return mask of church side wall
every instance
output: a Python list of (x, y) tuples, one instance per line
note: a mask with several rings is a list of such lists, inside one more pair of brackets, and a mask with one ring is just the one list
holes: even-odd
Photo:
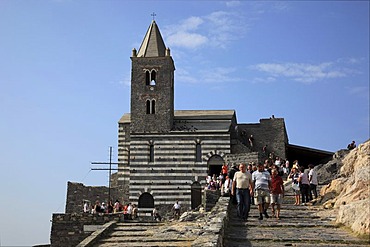
[(117, 187), (118, 187), (123, 198), (128, 199), (129, 195), (129, 187), (130, 171), (129, 167), (130, 145), (130, 124), (128, 123), (119, 123), (118, 130), (118, 160), (119, 164), (118, 166), (119, 170), (117, 174)]
[[(219, 133), (215, 134), (209, 133), (199, 133), (179, 132), (179, 133), (156, 135), (131, 135), (130, 187), (130, 201), (136, 204), (141, 194), (148, 191), (154, 198), (155, 206), (160, 205), (171, 205), (178, 200), (185, 210), (191, 206), (191, 186), (194, 181), (199, 182), (204, 189), (205, 185), (205, 179), (208, 170), (207, 166), (207, 162), (211, 153), (226, 154), (230, 152), (230, 133)], [(199, 140), (202, 148), (202, 162), (195, 162), (197, 138)], [(149, 143), (153, 143), (154, 147), (154, 162), (149, 162)]]

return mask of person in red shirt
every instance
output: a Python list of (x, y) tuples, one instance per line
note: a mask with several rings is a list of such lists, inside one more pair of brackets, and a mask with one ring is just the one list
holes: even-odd
[[(273, 216), (274, 216), (278, 219), (280, 219), (280, 210), (282, 202), (284, 195), (284, 186), (282, 178), (278, 175), (278, 171), (276, 169), (272, 169), (271, 174), (271, 200), (271, 207)], [(276, 215), (275, 212), (275, 203), (276, 205)]]
[(228, 173), (228, 165), (227, 164), (223, 164), (221, 173), (222, 173), (223, 176), (222, 183), (224, 183), (226, 179), (226, 177)]

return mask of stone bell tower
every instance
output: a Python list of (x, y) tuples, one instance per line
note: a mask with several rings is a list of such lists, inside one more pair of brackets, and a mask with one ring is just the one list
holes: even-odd
[(174, 113), (174, 72), (175, 68), (173, 60), (170, 54), (170, 50), (166, 48), (158, 27), (154, 19), (150, 25), (138, 52), (133, 48), (131, 60), (132, 60), (131, 83), (131, 122), (130, 129), (132, 134), (143, 133), (164, 133), (168, 132), (172, 129)]

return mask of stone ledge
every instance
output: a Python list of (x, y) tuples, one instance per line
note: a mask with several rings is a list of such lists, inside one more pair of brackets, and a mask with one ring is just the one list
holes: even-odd
[(191, 245), (193, 247), (222, 247), (223, 243), (225, 228), (228, 222), (229, 216), (227, 212), (230, 205), (229, 200), (230, 202), (230, 197), (220, 197), (216, 204), (212, 209), (208, 216), (207, 222), (208, 224), (204, 227), (204, 231), (202, 235), (197, 238)]

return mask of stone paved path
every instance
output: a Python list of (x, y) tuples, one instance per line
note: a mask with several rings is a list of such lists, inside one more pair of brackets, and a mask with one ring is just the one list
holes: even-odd
[(320, 210), (324, 210), (316, 206), (294, 206), (294, 197), (289, 187), (286, 187), (286, 196), (284, 199), (284, 204), (281, 211), (281, 220), (271, 217), (271, 207), (268, 211), (269, 219), (258, 220), (259, 215), (257, 206), (252, 205), (249, 218), (247, 222), (242, 221), (236, 217), (236, 207), (232, 207), (229, 224), (226, 230), (224, 242), (224, 247), (245, 247), (252, 246), (256, 247), (263, 246), (277, 247), (284, 246), (291, 246), (310, 247), (317, 246), (321, 247), (348, 246), (370, 246), (370, 241), (358, 238), (349, 232), (342, 228), (336, 227), (333, 223), (334, 218), (326, 217), (319, 217), (316, 213)]

